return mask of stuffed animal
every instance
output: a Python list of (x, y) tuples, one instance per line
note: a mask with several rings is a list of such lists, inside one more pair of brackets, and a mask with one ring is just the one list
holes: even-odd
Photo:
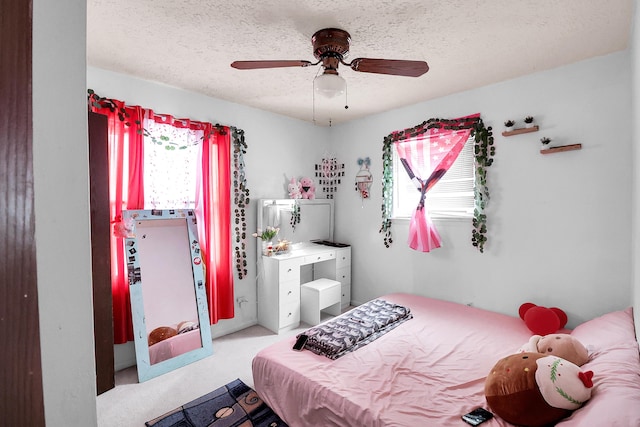
[(300, 184), (302, 191), (301, 190), (302, 198), (305, 199), (315, 199), (315, 185), (312, 179), (307, 177), (304, 177), (300, 179)]
[(183, 321), (177, 324), (177, 334), (181, 334), (194, 330), (198, 329), (198, 323), (191, 321)]
[(151, 346), (159, 342), (167, 339), (177, 335), (177, 330), (171, 327), (165, 326), (160, 327), (156, 328), (149, 334), (148, 339), (148, 345)]
[(135, 237), (134, 231), (135, 227), (134, 218), (126, 218), (126, 219), (118, 221), (114, 224), (114, 235), (117, 237), (126, 238), (131, 237)]
[(582, 343), (572, 336), (568, 334), (551, 334), (546, 336), (534, 335), (530, 338), (528, 343), (521, 347), (520, 352), (528, 352), (539, 353), (547, 356), (551, 355), (562, 358), (569, 361), (578, 366), (584, 365), (589, 359), (589, 354), (588, 350)]
[(554, 424), (578, 408), (591, 397), (593, 371), (582, 372), (578, 366), (562, 358), (535, 353), (521, 353), (508, 356), (497, 362), (490, 372), (485, 383), (485, 397), (493, 412), (507, 422), (520, 426), (533, 427)]
[(289, 198), (294, 199), (298, 199), (302, 198), (301, 190), (301, 186), (299, 182), (297, 181), (295, 177), (292, 177), (288, 185), (288, 188)]
[(556, 307), (549, 308), (535, 305), (535, 304), (529, 302), (521, 305), (519, 309), (520, 318), (524, 321), (526, 325), (534, 334), (543, 335), (554, 333), (565, 326), (567, 322), (567, 316), (564, 311)]

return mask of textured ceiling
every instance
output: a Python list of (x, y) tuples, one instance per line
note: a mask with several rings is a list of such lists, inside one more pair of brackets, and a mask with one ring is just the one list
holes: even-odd
[[(633, 0), (241, 0), (88, 0), (87, 51), (89, 65), (126, 74), (293, 117), (323, 125), (346, 121), (593, 57), (625, 49), (630, 36)], [(328, 27), (342, 28), (351, 34), (351, 49), (347, 61), (359, 57), (394, 59), (425, 60), (430, 66), (429, 72), (418, 78), (391, 76), (357, 72), (343, 66), (338, 70), (347, 82), (348, 110), (343, 96), (330, 102), (313, 96), (313, 79), (321, 67), (237, 70), (229, 66), (235, 60), (289, 59), (314, 61), (310, 38), (317, 30)]]

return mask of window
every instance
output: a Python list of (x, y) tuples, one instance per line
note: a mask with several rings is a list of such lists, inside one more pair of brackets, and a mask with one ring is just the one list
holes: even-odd
[[(473, 216), (474, 206), (474, 140), (471, 136), (451, 167), (435, 186), (427, 193), (425, 205), (431, 218), (468, 218)], [(397, 151), (393, 148), (393, 218), (410, 218), (420, 199), (420, 194), (415, 185), (410, 179), (399, 159)]]
[(144, 139), (144, 179), (145, 209), (169, 209), (173, 208), (190, 209), (195, 208), (196, 181), (197, 177), (199, 145), (204, 131), (161, 123), (151, 120), (145, 120), (146, 133)]

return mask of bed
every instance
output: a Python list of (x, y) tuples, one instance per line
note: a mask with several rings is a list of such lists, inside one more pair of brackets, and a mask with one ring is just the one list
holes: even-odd
[[(414, 317), (359, 349), (333, 360), (306, 350), (298, 352), (291, 349), (296, 337), (288, 338), (262, 350), (254, 357), (252, 365), (255, 389), (263, 400), (292, 427), (321, 426), (464, 426), (461, 415), (481, 406), (491, 410), (484, 397), (484, 385), (487, 374), (499, 359), (516, 352), (532, 335), (521, 319), (459, 304), (407, 294), (389, 294), (380, 298), (409, 308)], [(585, 405), (557, 424), (564, 427), (577, 426), (640, 426), (640, 362), (638, 344), (635, 337), (632, 313), (630, 309), (609, 313), (580, 325), (569, 332), (591, 350), (590, 360), (583, 368), (594, 372), (592, 397)], [(491, 427), (512, 425), (496, 417), (482, 425)]]

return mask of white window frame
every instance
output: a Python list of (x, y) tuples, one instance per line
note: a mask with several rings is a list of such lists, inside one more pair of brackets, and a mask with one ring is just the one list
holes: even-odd
[[(434, 187), (426, 194), (425, 205), (431, 219), (465, 219), (473, 217), (475, 199), (473, 190), (475, 179), (474, 150), (474, 138), (470, 136), (453, 165)], [(420, 193), (409, 177), (399, 159), (397, 151), (393, 146), (393, 208), (392, 219), (410, 219), (420, 200)]]

